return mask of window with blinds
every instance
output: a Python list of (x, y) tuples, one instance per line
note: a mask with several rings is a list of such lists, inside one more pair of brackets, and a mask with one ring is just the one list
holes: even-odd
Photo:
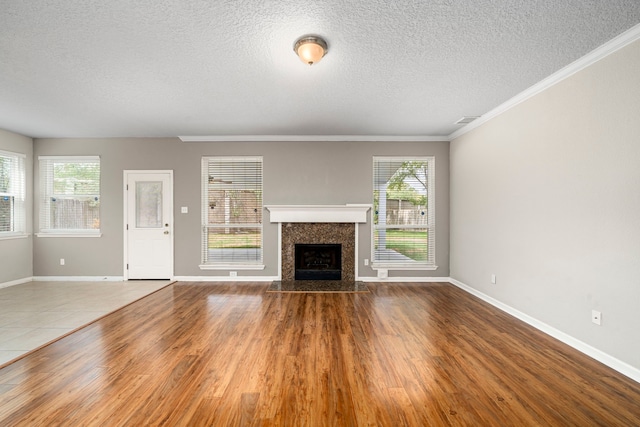
[(373, 157), (373, 197), (374, 211), (372, 232), (373, 266), (393, 268), (394, 267), (435, 267), (435, 208), (434, 193), (435, 161), (434, 157)]
[(26, 221), (25, 198), (26, 194), (25, 185), (25, 155), (11, 152), (0, 151), (0, 238), (15, 235), (24, 234), (26, 231)]
[(58, 233), (99, 234), (100, 230), (100, 158), (96, 156), (76, 156), (70, 157), (48, 156), (40, 156), (40, 188), (41, 192), (40, 207), (40, 233)]
[(202, 262), (203, 266), (235, 267), (262, 264), (262, 251), (262, 157), (202, 157)]

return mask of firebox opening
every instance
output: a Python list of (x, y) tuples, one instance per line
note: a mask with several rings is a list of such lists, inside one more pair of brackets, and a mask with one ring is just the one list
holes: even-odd
[(342, 248), (342, 244), (295, 244), (295, 280), (342, 280), (342, 259), (341, 261)]

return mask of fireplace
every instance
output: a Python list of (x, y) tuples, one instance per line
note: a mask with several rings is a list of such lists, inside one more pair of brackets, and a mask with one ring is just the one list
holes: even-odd
[(282, 281), (305, 280), (314, 280), (312, 279), (301, 279), (296, 276), (298, 265), (296, 261), (296, 248), (301, 245), (320, 247), (327, 245), (336, 245), (340, 247), (340, 276), (336, 279), (317, 279), (321, 280), (336, 280), (351, 281), (355, 280), (355, 224), (329, 223), (283, 223), (282, 228), (282, 246), (281, 250), (282, 268)]
[[(322, 280), (333, 280), (345, 282), (355, 282), (357, 274), (356, 259), (357, 224), (367, 223), (367, 215), (370, 205), (281, 205), (265, 206), (270, 212), (270, 221), (279, 223), (280, 249), (280, 276), (282, 282), (305, 282), (311, 279), (301, 279), (297, 272), (299, 265), (296, 260), (296, 246), (301, 245), (319, 246), (336, 245), (339, 249), (339, 267), (334, 266), (324, 270), (340, 270), (339, 275), (333, 271), (335, 279), (322, 278), (318, 279), (313, 283), (322, 283)], [(328, 275), (326, 271), (316, 272), (311, 275)], [(321, 265), (325, 262), (316, 262)]]
[(295, 280), (342, 280), (342, 244), (295, 244)]

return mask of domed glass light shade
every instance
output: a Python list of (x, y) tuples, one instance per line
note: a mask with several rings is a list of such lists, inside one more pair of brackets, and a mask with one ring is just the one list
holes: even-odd
[(326, 42), (322, 38), (311, 36), (303, 37), (296, 41), (294, 46), (294, 50), (296, 53), (305, 64), (312, 65), (320, 61), (327, 52), (328, 51)]

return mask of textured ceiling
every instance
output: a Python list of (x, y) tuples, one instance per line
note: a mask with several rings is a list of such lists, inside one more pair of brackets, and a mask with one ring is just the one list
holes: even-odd
[[(383, 136), (448, 135), (460, 127), (452, 124), (465, 115), (480, 116), (640, 22), (640, 0), (432, 0), (270, 1), (230, 0), (70, 0), (0, 0), (0, 127), (33, 137), (88, 137), (214, 135), (378, 135)], [(291, 50), (296, 38), (310, 33), (324, 36), (330, 51), (320, 64), (305, 66)]]

